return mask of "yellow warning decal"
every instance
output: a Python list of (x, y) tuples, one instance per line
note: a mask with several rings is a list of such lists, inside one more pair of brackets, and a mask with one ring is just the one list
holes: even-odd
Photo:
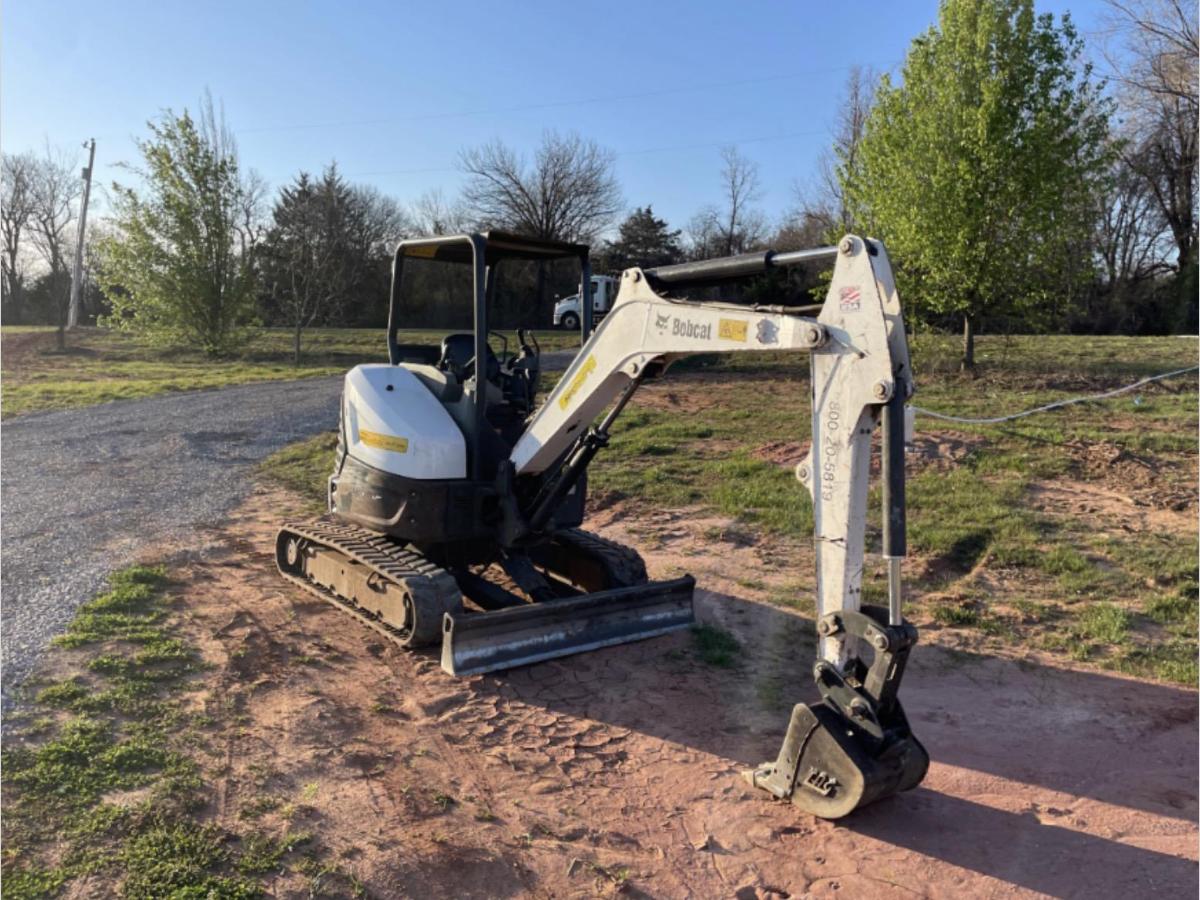
[(406, 453), (410, 444), (406, 438), (382, 434), (366, 430), (360, 428), (359, 435), (361, 442), (370, 447), (400, 453)]
[(424, 245), (406, 246), (404, 249), (404, 256), (414, 258), (427, 258), (431, 259), (435, 257), (440, 246), (439, 244)]
[(718, 337), (722, 339), (746, 342), (748, 323), (743, 320), (735, 320), (720, 318), (718, 326)]
[(558, 402), (561, 409), (566, 410), (575, 395), (589, 376), (596, 368), (596, 362), (593, 355), (589, 355), (576, 374), (568, 387), (559, 398)]

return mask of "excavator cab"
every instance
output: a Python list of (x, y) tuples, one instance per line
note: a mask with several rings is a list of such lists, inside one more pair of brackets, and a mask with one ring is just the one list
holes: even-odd
[[(471, 235), (453, 235), (402, 241), (394, 259), (388, 330), (389, 359), (392, 365), (410, 364), (433, 365), (459, 386), (471, 390), (476, 416), (471, 422), (487, 423), (510, 445), (516, 441), (525, 418), (534, 410), (542, 363), (535, 329), (550, 327), (550, 311), (536, 308), (547, 270), (575, 269), (584, 285), (590, 284), (589, 250), (586, 245), (528, 238), (497, 231)], [(468, 455), (482, 474), (490, 469), (489, 434), (470, 424)], [(506, 281), (527, 281), (515, 308), (500, 309)], [(428, 344), (428, 331), (443, 331), (437, 348)], [(488, 389), (473, 392), (477, 367)], [(580, 324), (583, 337), (590, 332), (591, 316)]]

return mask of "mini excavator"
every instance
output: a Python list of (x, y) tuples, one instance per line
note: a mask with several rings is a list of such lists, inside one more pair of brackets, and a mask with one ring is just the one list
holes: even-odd
[[(582, 529), (589, 462), (608, 444), (611, 428), (638, 388), (686, 356), (714, 353), (802, 351), (812, 355), (812, 449), (794, 472), (811, 496), (815, 526), (818, 653), (813, 672), (822, 700), (795, 706), (779, 757), (745, 774), (752, 784), (817, 816), (836, 819), (867, 803), (916, 786), (926, 774), (928, 754), (912, 734), (896, 693), (918, 633), (901, 615), (900, 559), (905, 555), (904, 404), (914, 390), (905, 329), (887, 253), (880, 242), (848, 234), (834, 248), (749, 254), (622, 272), (616, 301), (593, 329), (588, 247), (494, 232), (403, 240), (394, 255), (387, 339), (389, 362), (356, 366), (345, 377), (334, 471), (328, 480), (328, 516), (282, 527), (275, 548), (281, 575), (406, 648), (441, 645), (441, 665), (451, 675), (486, 673), (685, 629), (693, 623), (691, 576), (651, 582), (638, 552)], [(515, 353), (488, 323), (496, 308), (498, 273), (515, 264), (549, 264), (564, 259), (581, 270), (582, 347), (552, 391), (538, 404), (541, 350), (533, 330), (517, 329)], [(689, 288), (715, 288), (776, 270), (834, 261), (828, 295), (820, 309), (687, 299)], [(882, 550), (888, 564), (888, 607), (860, 603), (872, 435), (881, 425)], [(412, 330), (445, 320), (443, 294), (452, 280), (465, 286), (471, 329), (445, 334), (440, 344), (408, 343)]]

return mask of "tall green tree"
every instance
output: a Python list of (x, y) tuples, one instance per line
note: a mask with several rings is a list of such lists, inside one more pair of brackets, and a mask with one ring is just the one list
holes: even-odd
[(331, 163), (318, 180), (301, 171), (293, 183), (282, 188), (272, 209), (272, 220), (261, 255), (265, 286), (271, 311), (293, 330), (294, 361), (300, 362), (302, 331), (310, 325), (360, 319), (366, 311), (354, 309), (355, 303), (372, 303), (380, 310), (384, 309), (386, 281), (381, 277), (388, 269), (390, 246), (408, 230), (399, 204), (369, 188), (350, 186)]
[(679, 241), (681, 232), (677, 229), (671, 229), (666, 221), (654, 215), (652, 207), (635, 208), (620, 225), (617, 239), (606, 246), (602, 255), (604, 267), (616, 270), (622, 270), (634, 266), (646, 268), (678, 262), (682, 259), (683, 253)]
[(1110, 109), (1083, 58), (1083, 44), (1068, 16), (1035, 15), (1033, 0), (943, 0), (937, 24), (912, 42), (898, 85), (886, 76), (879, 83), (856, 160), (840, 169), (853, 219), (884, 240), (898, 265), (901, 286), (919, 310), (938, 316), (961, 316), (964, 336), (963, 366), (974, 367), (974, 327), (982, 317), (1013, 316), (1026, 327), (1040, 327), (1063, 312), (1073, 293), (1090, 277), (1085, 253), (1098, 205), (1094, 199), (1110, 160), (1107, 139)]
[(232, 350), (246, 335), (245, 326), (252, 317), (255, 294), (255, 270), (249, 249), (245, 249), (239, 227), (244, 209), (245, 195), (234, 148), (208, 137), (185, 110), (179, 117), (168, 111), (160, 120), (149, 123), (150, 137), (137, 143), (144, 165), (138, 170), (144, 185), (139, 189), (113, 184), (115, 234), (104, 241), (99, 250), (99, 281), (113, 309), (105, 323), (139, 333), (161, 343), (184, 343), (215, 356)]

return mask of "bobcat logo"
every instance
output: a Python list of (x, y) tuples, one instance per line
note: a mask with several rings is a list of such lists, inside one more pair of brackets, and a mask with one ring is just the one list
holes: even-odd
[(667, 329), (670, 319), (670, 313), (665, 314), (655, 314), (655, 327), (660, 331), (664, 331)]
[(757, 323), (756, 336), (758, 343), (763, 344), (773, 344), (778, 343), (778, 328), (773, 322), (767, 319), (762, 319)]

